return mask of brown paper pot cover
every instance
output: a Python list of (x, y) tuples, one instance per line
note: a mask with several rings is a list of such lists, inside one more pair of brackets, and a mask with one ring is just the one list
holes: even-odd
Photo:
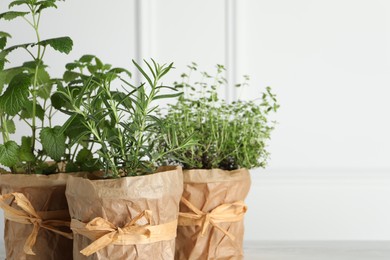
[[(31, 203), (36, 212), (57, 211), (68, 210), (65, 194), (65, 186), (68, 175), (64, 174), (42, 175), (6, 174), (0, 176), (0, 190), (2, 195), (14, 192), (19, 192), (24, 194)], [(66, 260), (72, 259), (72, 240), (50, 231), (40, 227), (36, 242), (32, 249), (36, 255), (29, 255), (25, 254), (23, 249), (27, 238), (32, 233), (33, 225), (29, 224), (22, 224), (7, 220), (5, 220), (4, 238), (6, 253), (6, 259), (11, 260), (13, 259), (22, 260), (26, 259), (31, 260), (47, 260), (51, 259)], [(15, 208), (18, 208), (14, 202), (10, 205)]]
[[(73, 220), (77, 220), (83, 223), (87, 223), (97, 217), (103, 218), (118, 227), (123, 227), (133, 219), (145, 210), (150, 210), (152, 214), (152, 225), (158, 225), (175, 221), (178, 217), (179, 203), (183, 188), (183, 179), (182, 172), (180, 167), (165, 167), (154, 174), (143, 176), (104, 180), (92, 180), (80, 178), (69, 178), (67, 185), (66, 195), (69, 205), (70, 215)], [(175, 243), (175, 239), (173, 239), (146, 244), (141, 244), (121, 245), (111, 244), (99, 250), (95, 253), (87, 257), (79, 252), (94, 242), (85, 236), (74, 232), (74, 259), (119, 259), (123, 260), (128, 259), (143, 259), (147, 260), (170, 259), (174, 259)]]
[[(248, 170), (242, 169), (230, 171), (226, 171), (218, 169), (204, 170), (198, 170), (184, 170), (184, 188), (183, 197), (201, 211), (207, 213), (211, 211), (222, 204), (231, 203), (244, 200), (249, 192), (251, 182)], [(232, 223), (218, 223), (220, 227), (236, 237), (233, 241), (221, 231), (210, 225), (203, 237), (201, 234), (201, 226), (178, 226), (176, 242), (176, 250), (175, 259), (182, 260), (208, 259), (219, 260), (228, 260), (243, 259), (243, 252), (242, 248), (244, 231), (243, 220)], [(187, 206), (182, 203), (180, 205), (180, 212), (192, 212)]]

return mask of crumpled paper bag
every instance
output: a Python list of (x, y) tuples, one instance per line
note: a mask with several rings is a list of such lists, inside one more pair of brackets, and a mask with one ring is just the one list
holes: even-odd
[[(72, 219), (84, 223), (88, 223), (98, 217), (102, 218), (117, 227), (123, 227), (140, 214), (146, 210), (150, 212), (152, 225), (158, 225), (168, 223), (177, 220), (178, 216), (179, 204), (183, 189), (183, 177), (181, 167), (161, 167), (156, 174), (133, 177), (126, 177), (118, 179), (95, 180), (91, 180), (84, 178), (69, 178), (66, 191), (66, 196), (68, 201), (70, 214)], [(74, 259), (79, 260), (84, 259), (95, 260), (112, 259), (163, 260), (174, 259), (175, 245), (175, 238), (167, 240), (146, 244), (119, 245), (113, 244), (106, 246), (87, 257), (79, 252), (89, 246), (93, 241), (85, 236), (74, 231)], [(146, 221), (142, 218), (139, 222)], [(176, 227), (174, 236), (176, 236)]]
[[(243, 169), (228, 171), (217, 169), (205, 170), (183, 170), (184, 186), (183, 197), (191, 203), (196, 208), (205, 213), (209, 213), (220, 205), (234, 203), (240, 201), (244, 201), (249, 191), (251, 183), (249, 170)], [(243, 220), (231, 223), (217, 223), (218, 227), (234, 236), (234, 241), (221, 231), (212, 225), (209, 225), (202, 237), (202, 226), (180, 226), (180, 222), (177, 233), (175, 259), (180, 260), (234, 260), (243, 259), (243, 250), (242, 246), (243, 242), (244, 229)], [(192, 213), (191, 209), (181, 202), (180, 207), (180, 213)]]
[[(0, 177), (0, 189), (1, 195), (17, 192), (24, 194), (31, 203), (35, 211), (43, 213), (49, 211), (67, 211), (68, 207), (65, 195), (65, 187), (67, 179), (69, 175), (65, 174), (42, 175), (10, 174), (2, 174)], [(33, 225), (16, 223), (5, 219), (5, 225), (4, 238), (6, 253), (6, 259), (11, 260), (46, 260), (44, 259), (68, 260), (72, 259), (72, 247), (73, 241), (61, 235), (52, 232), (43, 228), (39, 229), (36, 242), (32, 249), (36, 255), (27, 255), (23, 249), (27, 238), (31, 233), (33, 229)], [(14, 202), (10, 201), (12, 207), (19, 208)], [(70, 221), (69, 215), (63, 220)], [(71, 232), (70, 229), (66, 230), (63, 232)]]

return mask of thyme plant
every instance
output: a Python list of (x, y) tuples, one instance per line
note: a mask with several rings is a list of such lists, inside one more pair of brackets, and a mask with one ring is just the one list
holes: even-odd
[[(52, 119), (55, 112), (50, 102), (51, 92), (57, 81), (49, 76), (44, 59), (47, 47), (51, 47), (56, 51), (68, 54), (72, 50), (73, 41), (68, 37), (62, 37), (43, 40), (40, 35), (41, 14), (48, 8), (57, 8), (56, 0), (16, 0), (9, 3), (9, 11), (0, 14), (0, 20), (12, 20), (18, 18), (24, 19), (34, 32), (36, 38), (34, 42), (20, 44), (12, 46), (7, 46), (7, 40), (12, 36), (5, 32), (0, 32), (0, 129), (2, 137), (2, 144), (0, 144), (0, 164), (9, 167), (12, 172), (37, 173), (48, 173), (56, 171), (56, 165), (50, 165), (44, 162), (49, 158), (55, 161), (59, 161), (63, 158), (65, 151), (65, 136), (59, 133), (60, 127), (52, 125)], [(9, 54), (18, 49), (27, 52), (31, 59), (16, 67), (4, 68)], [(23, 136), (19, 144), (10, 136), (19, 130), (15, 125), (16, 118), (22, 121), (31, 129), (31, 136)]]
[[(87, 138), (89, 142), (97, 145), (97, 153), (99, 157), (99, 167), (105, 171), (105, 177), (114, 178), (125, 176), (133, 176), (154, 173), (158, 161), (172, 150), (167, 149), (163, 151), (156, 149), (155, 136), (162, 133), (166, 127), (165, 122), (154, 115), (158, 105), (154, 103), (160, 99), (175, 97), (183, 94), (170, 87), (160, 84), (160, 80), (171, 70), (173, 64), (165, 65), (157, 64), (153, 59), (151, 63), (145, 61), (148, 71), (143, 70), (140, 65), (133, 61), (136, 68), (147, 81), (137, 86), (131, 83), (129, 79), (130, 73), (126, 70), (118, 68), (111, 69), (109, 65), (101, 63), (100, 70), (91, 69), (91, 59), (84, 66), (91, 72), (91, 76), (87, 78), (83, 75), (78, 82), (79, 72), (66, 74), (73, 79), (75, 84), (67, 87), (57, 93), (58, 97), (64, 100), (71, 109), (72, 115), (62, 129), (65, 133), (75, 120), (83, 126), (83, 130), (77, 139)], [(192, 145), (192, 139), (188, 138), (173, 149), (183, 149)], [(162, 94), (162, 90), (170, 90), (174, 93)], [(120, 88), (114, 89), (115, 83), (121, 83)], [(79, 61), (68, 67), (72, 70)]]
[[(163, 119), (175, 132), (174, 139), (171, 134), (161, 135), (160, 146), (172, 149), (177, 144), (191, 136), (198, 141), (197, 145), (169, 152), (161, 163), (175, 164), (180, 163), (187, 169), (204, 169), (219, 168), (227, 170), (231, 170), (244, 167), (244, 168), (265, 167), (269, 154), (266, 149), (266, 143), (274, 127), (274, 123), (269, 121), (269, 113), (276, 112), (279, 107), (275, 96), (271, 91), (270, 87), (266, 88), (265, 92), (261, 93), (258, 100), (248, 101), (239, 100), (229, 103), (219, 97), (218, 91), (227, 84), (223, 75), (225, 68), (219, 64), (214, 77), (205, 72), (200, 73), (202, 80), (194, 82), (190, 82), (190, 75), (197, 72), (197, 65), (193, 63), (188, 74), (182, 74), (182, 82), (174, 84), (176, 88), (183, 89), (185, 95), (180, 96), (177, 103), (169, 106), (166, 115), (162, 115)], [(244, 87), (249, 79), (246, 75), (245, 81), (242, 85), (237, 83), (236, 87)]]

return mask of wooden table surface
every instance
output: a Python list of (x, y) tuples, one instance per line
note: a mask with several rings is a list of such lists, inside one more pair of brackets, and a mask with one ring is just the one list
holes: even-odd
[[(271, 241), (258, 241), (254, 242), (246, 242), (244, 246), (245, 250), (245, 260), (390, 260), (390, 241)], [(5, 259), (4, 252), (4, 245), (1, 243), (0, 250), (0, 259)]]

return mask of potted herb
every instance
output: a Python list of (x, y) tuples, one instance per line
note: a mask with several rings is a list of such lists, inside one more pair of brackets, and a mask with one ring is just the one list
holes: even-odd
[[(170, 71), (172, 65), (160, 65), (154, 62), (150, 63), (145, 62), (148, 72), (142, 69), (140, 65), (134, 62), (135, 66), (147, 82), (139, 84), (131, 84), (130, 73), (124, 69), (112, 68), (90, 54), (75, 62), (67, 65), (68, 70), (65, 75), (69, 84), (57, 92), (56, 98), (63, 100), (64, 112), (71, 113), (71, 117), (62, 128), (64, 132), (75, 122), (83, 128), (78, 138), (87, 138), (87, 141), (94, 144), (100, 170), (93, 178), (70, 177), (67, 184), (66, 194), (72, 219), (71, 226), (74, 233), (74, 259), (173, 259), (174, 255), (179, 203), (183, 186), (181, 167), (165, 167), (157, 169), (157, 163), (169, 150), (159, 150), (154, 139), (156, 134), (163, 132), (166, 127), (163, 122), (155, 116), (158, 100), (178, 96), (179, 92), (166, 93), (167, 90), (175, 90), (160, 83), (162, 77)], [(188, 138), (174, 149), (183, 149), (193, 144), (192, 139)]]
[[(22, 17), (31, 28), (36, 36), (35, 41), (7, 47), (7, 40), (12, 36), (5, 32), (0, 32), (0, 130), (1, 134), (0, 155), (1, 172), (0, 177), (0, 206), (5, 212), (5, 242), (7, 259), (71, 259), (70, 252), (72, 248), (71, 233), (69, 226), (69, 216), (65, 194), (66, 176), (60, 174), (46, 175), (59, 172), (58, 162), (65, 158), (65, 151), (66, 145), (65, 136), (59, 133), (60, 126), (54, 126), (52, 119), (55, 112), (50, 102), (51, 91), (55, 88), (57, 81), (51, 78), (46, 70), (47, 66), (44, 62), (46, 50), (50, 47), (55, 50), (67, 54), (71, 51), (73, 43), (69, 37), (63, 37), (47, 39), (41, 39), (39, 29), (41, 21), (41, 16), (47, 8), (57, 8), (55, 0), (20, 0), (10, 2), (9, 11), (0, 14), (0, 20), (11, 20)], [(12, 67), (6, 66), (11, 52), (21, 50), (27, 52), (31, 58), (19, 66)], [(13, 138), (14, 134), (20, 135), (26, 128), (30, 130), (30, 135), (22, 136), (20, 141)]]
[[(257, 167), (265, 167), (268, 156), (266, 149), (266, 141), (270, 138), (270, 134), (273, 129), (273, 123), (269, 121), (269, 113), (278, 110), (278, 105), (275, 98), (268, 87), (264, 93), (259, 93), (260, 99), (253, 101), (237, 101), (229, 103), (219, 98), (218, 91), (226, 82), (222, 75), (224, 71), (224, 67), (218, 64), (216, 76), (212, 77), (206, 72), (201, 73), (202, 79), (191, 85), (188, 74), (182, 74), (182, 83), (176, 83), (176, 88), (184, 88), (184, 95), (179, 98), (177, 103), (169, 107), (167, 113), (162, 119), (176, 131), (175, 139), (167, 138), (168, 135), (161, 135), (159, 146), (171, 150), (177, 144), (191, 136), (198, 140), (198, 144), (190, 147), (169, 152), (162, 162), (166, 164), (181, 164), (184, 169), (184, 191), (180, 206), (180, 212), (175, 259), (242, 259), (243, 225), (243, 218), (247, 208), (244, 202), (250, 187), (250, 176), (248, 170)], [(190, 69), (192, 75), (197, 69), (197, 64), (191, 64)]]

